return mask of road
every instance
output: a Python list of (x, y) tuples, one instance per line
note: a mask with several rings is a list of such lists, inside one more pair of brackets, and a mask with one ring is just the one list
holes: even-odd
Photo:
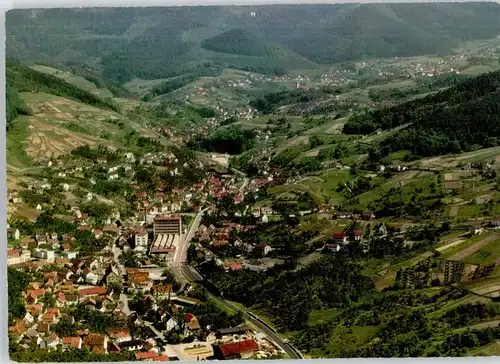
[(153, 331), (157, 336), (158, 337), (164, 341), (166, 341), (166, 340), (163, 334), (154, 327), (151, 322), (145, 321), (142, 322)]
[[(130, 317), (131, 313), (128, 302), (128, 297), (125, 293), (121, 293), (119, 298), (121, 303), (122, 303), (121, 308), (122, 312), (126, 315)], [(125, 268), (121, 263), (119, 259), (120, 253), (121, 255), (121, 249), (116, 246), (116, 244), (113, 244), (113, 259), (116, 265), (118, 266), (119, 270), (123, 272)]]
[[(185, 237), (181, 242), (178, 249), (175, 254), (172, 266), (172, 272), (180, 282), (185, 283), (198, 281), (202, 281), (203, 277), (199, 275), (199, 273), (187, 264), (187, 250), (189, 246), (189, 243), (197, 230), (201, 221), (202, 216), (206, 210), (205, 209), (199, 212), (193, 221)], [(254, 314), (243, 309), (238, 308), (231, 303), (221, 298), (209, 293), (210, 297), (231, 310), (237, 312), (241, 311), (245, 319), (249, 321), (257, 327), (263, 332), (292, 359), (303, 359), (303, 357), (298, 350), (288, 343), (283, 340), (273, 328), (264, 321)]]
[(182, 267), (187, 261), (187, 253), (190, 243), (198, 229), (203, 215), (208, 209), (207, 207), (199, 212), (191, 223), (187, 232), (180, 240), (179, 246), (176, 250), (171, 267), (173, 273), (181, 283), (185, 283), (190, 282), (185, 279), (183, 274), (181, 271)]
[[(303, 359), (303, 357), (299, 351), (287, 342), (285, 342), (273, 328), (263, 320), (256, 315), (244, 309), (240, 309), (231, 303), (209, 292), (207, 292), (210, 298), (223, 305), (233, 312), (242, 312), (244, 318), (255, 326), (264, 333), (283, 351), (292, 359)], [(180, 281), (188, 282), (200, 281), (204, 279), (194, 269), (187, 265), (182, 265), (177, 272), (181, 274)]]
[(244, 180), (242, 185), (239, 189), (242, 193), (248, 184), (249, 183), (249, 179), (246, 177), (244, 177)]

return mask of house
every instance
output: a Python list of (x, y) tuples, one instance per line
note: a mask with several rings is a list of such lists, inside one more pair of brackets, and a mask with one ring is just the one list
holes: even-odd
[(341, 233), (334, 233), (332, 237), (335, 243), (343, 245), (343, 244), (347, 244), (348, 240), (348, 239), (347, 235), (343, 232), (339, 232)]
[(39, 259), (50, 261), (54, 261), (55, 257), (55, 255), (54, 251), (46, 249), (35, 248), (35, 257)]
[(59, 308), (50, 308), (42, 315), (41, 322), (48, 324), (51, 324), (56, 323), (61, 316), (61, 314)]
[(132, 337), (128, 328), (111, 328), (107, 330), (107, 333), (110, 339), (114, 340), (117, 343), (128, 342), (132, 340)]
[(387, 226), (383, 223), (379, 226), (378, 230), (378, 234), (383, 237), (387, 236), (388, 232)]
[(336, 252), (340, 251), (341, 247), (341, 245), (336, 243), (332, 243), (334, 244), (326, 244), (324, 248), (332, 252)]
[(243, 359), (248, 358), (252, 355), (259, 350), (259, 344), (254, 340), (249, 339), (241, 341), (218, 345), (218, 352), (220, 359), (230, 360), (231, 359)]
[(472, 224), (471, 227), (471, 232), (473, 235), (477, 235), (481, 234), (484, 230), (482, 226), (479, 224)]
[(122, 276), (117, 271), (115, 267), (113, 267), (111, 271), (107, 274), (105, 278), (106, 282), (107, 285), (114, 284), (121, 284), (122, 282)]
[(142, 254), (146, 253), (148, 245), (148, 233), (145, 227), (143, 226), (142, 226), (135, 230), (135, 246), (134, 251), (135, 251)]
[(103, 234), (104, 233), (100, 230), (94, 230), (93, 233), (94, 237), (97, 239), (101, 238)]
[(50, 330), (50, 324), (41, 322), (38, 322), (36, 329), (38, 333), (42, 334), (43, 333), (48, 333)]
[(352, 219), (354, 214), (352, 213), (354, 212), (341, 212), (336, 214), (335, 215), (334, 213), (333, 218), (338, 219)]
[(158, 357), (158, 353), (154, 351), (147, 351), (145, 352), (141, 352), (135, 353), (135, 356), (136, 360), (143, 361), (151, 361), (155, 358)]
[(19, 229), (8, 228), (7, 231), (9, 240), (10, 239), (19, 240), (20, 238), (20, 233)]
[(172, 354), (177, 354), (179, 360), (186, 361), (200, 361), (211, 360), (214, 356), (214, 348), (210, 343), (206, 342), (202, 342), (198, 341), (199, 342), (185, 343), (186, 344), (169, 345), (167, 349), (167, 353)]
[(19, 250), (21, 249), (8, 249), (7, 254), (7, 265), (12, 265), (21, 264), (27, 262), (31, 259), (31, 253), (29, 250), (25, 249)]
[(98, 274), (89, 271), (89, 272), (85, 274), (85, 282), (92, 285), (97, 285), (100, 279), (100, 277)]
[(132, 351), (141, 350), (143, 347), (143, 341), (139, 340), (131, 340), (127, 341), (119, 342), (117, 346), (119, 347), (121, 351), (125, 350)]
[(353, 232), (353, 236), (355, 241), (361, 241), (363, 237), (363, 231), (359, 230), (354, 230)]
[(167, 361), (172, 360), (172, 358), (170, 359), (169, 360), (169, 356), (165, 354), (161, 354), (163, 355), (159, 355), (152, 360), (155, 361)]
[(98, 334), (88, 334), (90, 335), (84, 337), (82, 346), (94, 352), (96, 352), (107, 353), (108, 339), (108, 337), (104, 335)]
[(19, 321), (14, 325), (9, 327), (9, 332), (13, 333), (12, 334), (20, 339), (23, 336), (27, 329), (26, 325), (23, 321)]
[(77, 336), (78, 337), (63, 337), (62, 340), (62, 348), (66, 350), (67, 349), (81, 349), (82, 347), (83, 342), (82, 338)]
[(67, 301), (66, 300), (66, 295), (61, 291), (60, 291), (56, 293), (56, 299), (57, 303), (56, 303), (58, 307), (63, 307), (65, 306)]
[(497, 218), (493, 220), (490, 222), (490, 226), (493, 228), (498, 229), (500, 228), (500, 217), (497, 217)]
[(151, 293), (157, 295), (171, 295), (173, 292), (173, 288), (171, 284), (159, 284), (157, 285), (153, 285), (151, 289)]
[(45, 339), (46, 340), (41, 341), (40, 346), (43, 349), (48, 348), (46, 349), (52, 350), (56, 349), (59, 344), (60, 344), (60, 340), (56, 333), (52, 333), (52, 334)]
[(185, 316), (185, 321), (190, 330), (195, 331), (200, 329), (201, 328), (198, 320), (193, 314), (189, 313), (188, 312)]
[(362, 216), (364, 220), (372, 220), (376, 218), (376, 216), (374, 212), (364, 212)]
[[(78, 252), (72, 251), (63, 251), (60, 255), (69, 260), (72, 260), (77, 258)], [(71, 248), (71, 245), (67, 244), (63, 244), (65, 245), (69, 245)]]
[(32, 305), (38, 302), (38, 299), (45, 294), (46, 290), (42, 288), (39, 288), (35, 289), (31, 289), (27, 290), (26, 295), (25, 301), (30, 305)]
[(79, 291), (81, 297), (89, 297), (102, 296), (107, 294), (107, 291), (105, 287), (93, 287), (89, 288), (83, 289)]

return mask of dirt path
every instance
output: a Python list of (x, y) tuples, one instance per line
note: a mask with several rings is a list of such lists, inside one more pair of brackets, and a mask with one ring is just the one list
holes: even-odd
[(482, 240), (467, 248), (448, 258), (448, 260), (460, 261), (469, 256), (473, 254), (489, 244), (492, 240), (498, 239), (498, 235), (494, 234)]
[(436, 248), (437, 251), (442, 251), (452, 247), (460, 244), (466, 240), (460, 239), (456, 241), (455, 241), (440, 247)]

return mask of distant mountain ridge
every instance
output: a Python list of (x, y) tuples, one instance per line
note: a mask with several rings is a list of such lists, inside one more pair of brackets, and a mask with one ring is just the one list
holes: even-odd
[(301, 68), (313, 68), (320, 64), (328, 64), (371, 57), (407, 56), (445, 52), (467, 40), (494, 38), (500, 34), (500, 5), (495, 3), (475, 3), (419, 3), (303, 5), (221, 6), (164, 8), (103, 8), (12, 10), (7, 13), (7, 56), (19, 59), (68, 65), (82, 64), (100, 70), (108, 77), (120, 82), (124, 82), (136, 77), (151, 79), (171, 77), (196, 70), (230, 67), (266, 73)]

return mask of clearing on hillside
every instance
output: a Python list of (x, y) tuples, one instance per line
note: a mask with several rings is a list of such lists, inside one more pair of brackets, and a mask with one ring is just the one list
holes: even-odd
[(500, 235), (496, 234), (493, 234), (489, 235), (484, 237), (484, 238), (465, 249), (464, 249), (448, 258), (450, 260), (459, 261), (463, 260), (468, 257), (480, 250), (486, 246), (491, 242), (500, 239)]

